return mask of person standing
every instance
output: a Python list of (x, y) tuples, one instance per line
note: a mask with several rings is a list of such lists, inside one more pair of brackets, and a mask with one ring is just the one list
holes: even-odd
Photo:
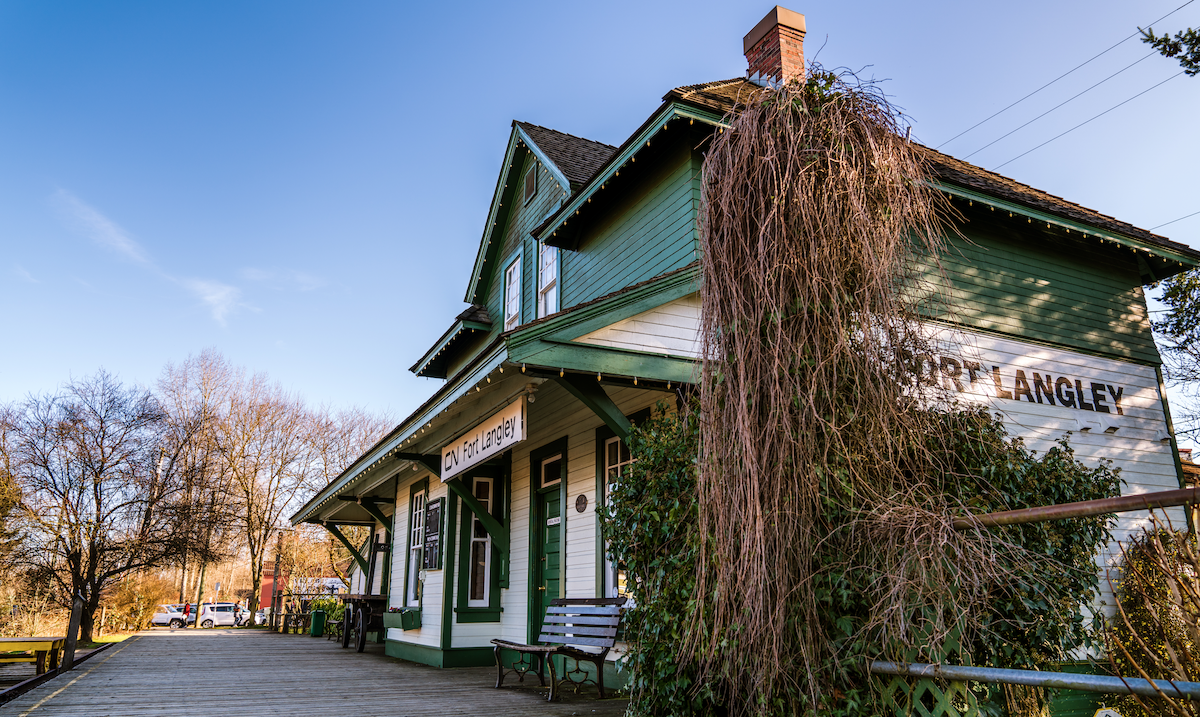
[(184, 610), (183, 612), (184, 616), (184, 620), (183, 627), (186, 628), (188, 624), (188, 620), (191, 613), (191, 607), (190, 602), (185, 604)]

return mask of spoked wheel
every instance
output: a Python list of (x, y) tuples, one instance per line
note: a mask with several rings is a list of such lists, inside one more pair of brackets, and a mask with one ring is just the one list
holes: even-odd
[(354, 627), (353, 619), (354, 615), (351, 605), (347, 605), (344, 611), (342, 636), (341, 643), (342, 648), (347, 648), (351, 643)]
[(169, 624), (170, 628), (177, 629), (183, 627), (183, 621), (180, 619), (172, 619)]
[(214, 627), (214, 623), (212, 619), (208, 619), (201, 622), (201, 627), (208, 629)]
[(364, 652), (366, 643), (366, 629), (367, 617), (362, 608), (359, 608), (356, 616), (356, 652), (360, 653)]

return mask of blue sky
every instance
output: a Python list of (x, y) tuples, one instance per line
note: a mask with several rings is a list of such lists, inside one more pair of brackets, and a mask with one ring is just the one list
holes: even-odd
[[(664, 2), (553, 3), (71, 2), (4, 0), (0, 4), (0, 307), (3, 311), (0, 401), (17, 399), (105, 367), (127, 381), (152, 384), (165, 364), (211, 346), (252, 370), (266, 372), (315, 403), (357, 405), (403, 417), (439, 386), (406, 371), (458, 313), (513, 118), (618, 145), (654, 110), (669, 87), (744, 75), (741, 38), (771, 7), (768, 3)], [(807, 56), (875, 78), (914, 121), (914, 136), (934, 147), (1178, 7), (1184, 2), (853, 3), (806, 0), (788, 5), (808, 18)], [(1200, 78), (1178, 77), (1000, 170), (1009, 176), (1147, 229), (1200, 209), (1196, 117), (1200, 116)], [(970, 159), (994, 167), (1178, 73), (1175, 63), (1154, 55)], [(942, 148), (961, 157), (1151, 53), (1131, 39), (1015, 108)], [(1173, 239), (1200, 247), (1200, 215), (1158, 230)], [(1200, 1), (1154, 26), (1161, 31), (1200, 25)]]

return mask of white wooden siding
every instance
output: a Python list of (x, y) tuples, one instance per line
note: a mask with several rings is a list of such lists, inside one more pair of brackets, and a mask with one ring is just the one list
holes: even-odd
[[(566, 598), (596, 598), (596, 577), (598, 567), (596, 505), (596, 430), (603, 424), (599, 418), (553, 382), (541, 383), (534, 403), (528, 406), (528, 439), (514, 448), (512, 467), (509, 588), (501, 591), (501, 623), (453, 623), (452, 647), (489, 647), (493, 637), (524, 643), (528, 638), (530, 519), (530, 452), (562, 438), (567, 437), (567, 486), (562, 511), (565, 539), (562, 547), (561, 582)], [(673, 394), (630, 388), (609, 388), (608, 393), (621, 410), (628, 415), (654, 405), (659, 399), (673, 400)], [(587, 509), (582, 513), (576, 512), (575, 501), (580, 494), (587, 496)], [(609, 658), (615, 660), (620, 652), (612, 652)]]
[[(987, 374), (972, 384), (961, 378), (962, 392), (940, 371), (938, 377), (945, 398), (986, 405), (1001, 415), (1009, 435), (1021, 437), (1028, 448), (1043, 453), (1060, 439), (1066, 436), (1078, 460), (1091, 467), (1110, 459), (1125, 482), (1121, 494), (1128, 495), (1180, 488), (1171, 446), (1167, 439), (1166, 420), (1155, 368), (971, 332), (946, 332), (939, 333), (941, 355), (958, 356), (978, 361)], [(1032, 402), (1027, 398), (998, 398), (992, 370), (999, 368), (1003, 388), (1011, 392), (1016, 369), (1022, 370), (1032, 384), (1034, 372), (1079, 379), (1085, 387), (1092, 381), (1123, 388), (1121, 403), (1123, 415), (1117, 414), (1111, 397), (1107, 402), (1110, 414)], [(1103, 548), (1098, 557), (1103, 600), (1111, 611), (1114, 602), (1105, 573), (1119, 558), (1119, 548), (1114, 541)], [(1149, 523), (1147, 511), (1120, 514), (1113, 530), (1115, 541), (1123, 541)], [(1187, 525), (1183, 508), (1167, 509), (1166, 514), (1177, 527)], [(1116, 428), (1116, 433), (1106, 433), (1104, 428)]]
[(698, 359), (700, 347), (697, 341), (700, 325), (700, 298), (697, 292), (602, 328), (575, 339), (579, 343)]
[[(393, 529), (392, 562), (389, 595), (389, 607), (404, 607), (408, 551), (409, 500), (411, 486), (419, 480), (428, 479), (429, 490), (428, 501), (447, 497), (448, 490), (438, 477), (423, 469), (415, 472), (405, 468), (398, 477), (396, 499), (396, 518)], [(451, 565), (449, 556), (443, 554), (443, 570), (428, 570), (422, 596), (422, 626), (418, 629), (405, 631), (398, 628), (388, 628), (386, 638), (436, 648), (440, 647), (442, 619), (443, 591), (443, 578), (446, 568)], [(443, 503), (443, 521), (449, 501)], [(447, 537), (443, 531), (443, 546)]]

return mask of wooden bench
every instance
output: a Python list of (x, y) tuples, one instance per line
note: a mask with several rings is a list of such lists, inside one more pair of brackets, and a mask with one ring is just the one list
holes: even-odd
[(57, 668), (59, 664), (60, 655), (65, 643), (65, 637), (6, 637), (0, 639), (0, 663), (35, 662), (36, 674), (40, 675)]
[[(615, 643), (621, 614), (626, 598), (598, 598), (594, 599), (555, 599), (550, 602), (538, 640), (541, 644), (529, 645), (497, 639), (492, 640), (498, 673), (496, 688), (501, 688), (508, 671), (517, 672), (522, 683), (526, 673), (536, 670), (540, 685), (545, 686), (544, 673), (547, 662), (550, 670), (550, 688), (548, 700), (553, 701), (557, 695), (559, 684), (563, 681), (572, 682), (577, 693), (583, 684), (590, 682), (597, 685), (600, 697), (604, 698), (604, 662), (607, 654)], [(552, 658), (557, 655), (575, 660), (575, 669), (567, 671), (559, 678)], [(514, 650), (522, 656), (507, 670), (502, 666), (501, 649)], [(596, 680), (591, 679), (579, 665), (580, 661), (593, 663), (596, 671)]]

